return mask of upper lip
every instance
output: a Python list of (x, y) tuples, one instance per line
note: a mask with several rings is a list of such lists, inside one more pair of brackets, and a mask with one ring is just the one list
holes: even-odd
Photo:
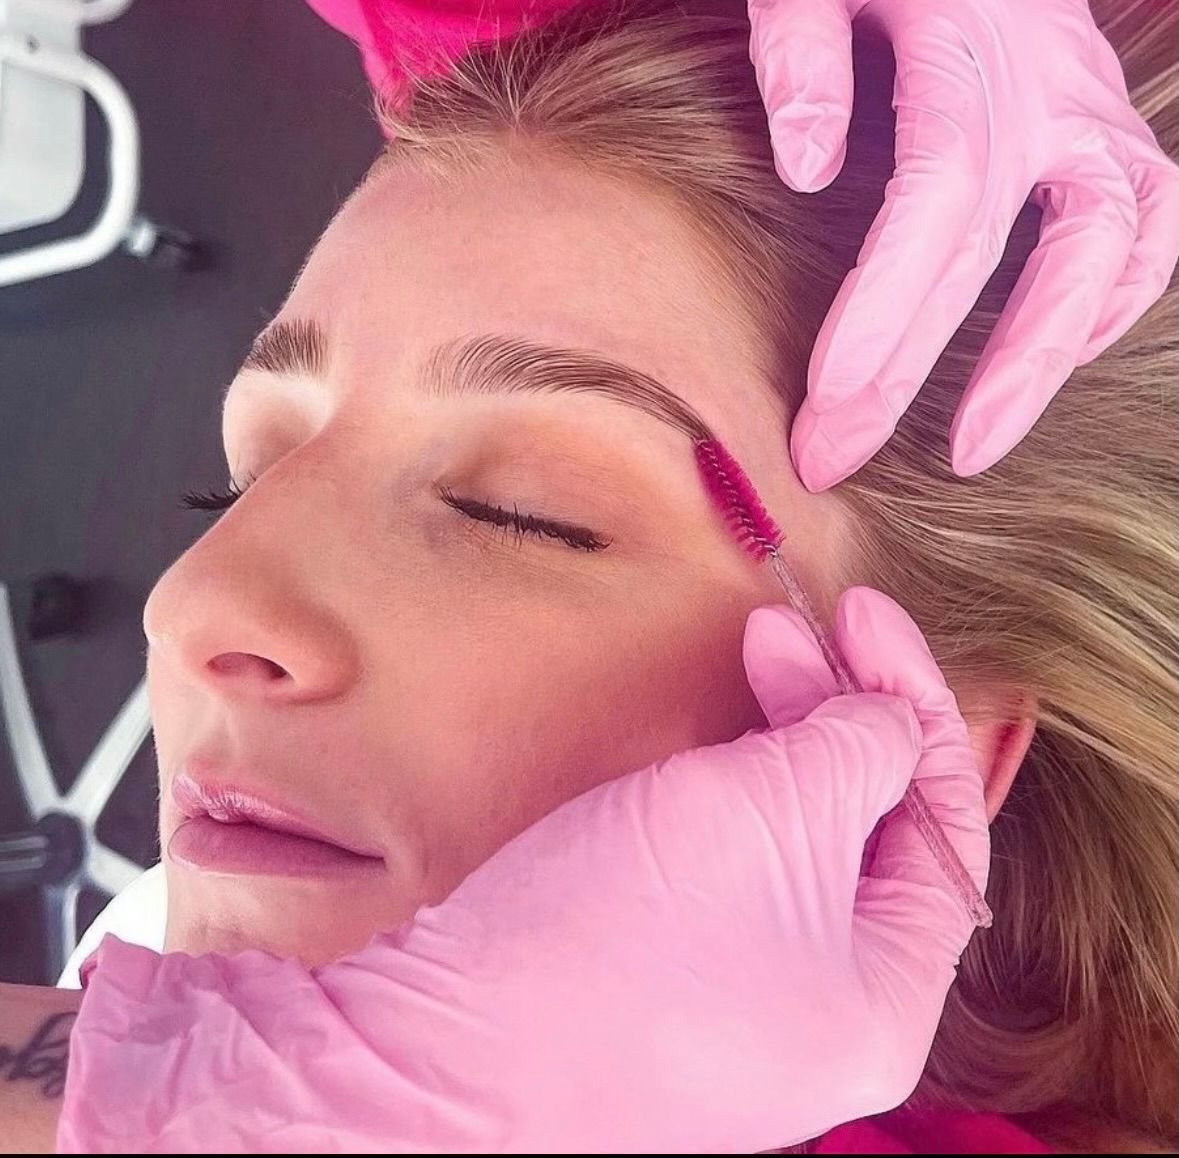
[(310, 821), (293, 808), (256, 795), (227, 782), (196, 778), (190, 770), (182, 767), (172, 779), (171, 796), (178, 810), (187, 820), (205, 815), (224, 823), (246, 823), (340, 847), (359, 856), (381, 858), (381, 852), (360, 845), (321, 825)]

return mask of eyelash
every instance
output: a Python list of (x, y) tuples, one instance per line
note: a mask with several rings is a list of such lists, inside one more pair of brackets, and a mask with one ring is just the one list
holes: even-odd
[[(587, 529), (522, 512), (514, 505), (510, 511), (492, 504), (458, 496), (448, 488), (443, 487), (438, 490), (442, 501), (455, 510), (469, 518), (512, 533), (520, 540), (529, 537), (558, 541), (574, 549), (596, 553), (609, 547), (610, 541)], [(232, 481), (226, 491), (185, 492), (180, 504), (187, 509), (211, 511), (224, 511), (233, 505), (249, 487), (253, 481), (252, 477), (240, 491)]]
[(610, 545), (610, 540), (602, 538), (588, 529), (522, 512), (514, 505), (510, 511), (492, 504), (458, 496), (448, 488), (441, 487), (438, 494), (446, 504), (469, 518), (513, 533), (521, 540), (527, 536), (559, 541), (572, 548), (589, 552), (602, 551)]
[(181, 499), (181, 506), (189, 510), (223, 511), (232, 506), (243, 494), (253, 480), (251, 479), (244, 488), (238, 490), (235, 483), (231, 481), (227, 490), (222, 492), (212, 491), (205, 491), (199, 492), (193, 491), (185, 492)]

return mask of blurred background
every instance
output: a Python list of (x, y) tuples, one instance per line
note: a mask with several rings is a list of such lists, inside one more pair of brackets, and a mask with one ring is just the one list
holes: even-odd
[[(220, 397), (254, 336), (276, 311), (309, 248), (380, 146), (357, 51), (299, 0), (137, 0), (116, 18), (81, 30), (81, 50), (113, 73), (132, 103), (140, 132), (139, 212), (194, 244), (163, 244), (146, 261), (119, 250), (88, 267), (0, 287), (0, 579), (8, 594), (14, 646), (0, 664), (19, 671), (54, 780), (65, 792), (144, 676), (143, 604), (158, 575), (208, 526), (211, 515), (178, 507), (183, 491), (222, 488), (227, 479), (220, 444)], [(46, 983), (57, 979), (44, 890), (30, 880), (70, 876), (70, 834), (28, 838), (34, 822), (18, 784), (10, 720), (0, 731), (0, 980)], [(143, 867), (157, 861), (154, 758), (149, 737), (135, 756), (96, 823), (99, 842)], [(56, 221), (0, 235), (0, 258), (38, 243), (83, 232), (106, 200), (108, 131), (94, 104), (86, 100), (84, 177), (74, 204)], [(17, 66), (0, 54), (0, 183), (19, 180), (5, 161), (4, 103)], [(78, 929), (83, 929), (107, 898), (87, 887), (78, 898)], [(17, 2), (30, 10), (41, 0), (0, 0), (0, 38)], [(24, 34), (12, 51), (41, 49)], [(42, 872), (55, 840), (56, 867)]]

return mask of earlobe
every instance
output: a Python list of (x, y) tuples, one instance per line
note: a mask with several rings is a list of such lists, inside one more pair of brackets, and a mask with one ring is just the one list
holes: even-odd
[(988, 721), (971, 726), (969, 730), (975, 755), (984, 778), (984, 795), (988, 822), (993, 822), (1006, 799), (1020, 767), (1030, 747), (1036, 728), (1035, 715), (1030, 704), (1021, 704), (1021, 714), (1015, 718)]

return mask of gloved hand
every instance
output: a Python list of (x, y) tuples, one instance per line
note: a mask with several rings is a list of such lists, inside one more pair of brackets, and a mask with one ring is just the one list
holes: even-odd
[(793, 612), (766, 608), (751, 614), (746, 637), (746, 672), (775, 730), (749, 732), (732, 743), (691, 751), (593, 789), (540, 820), (472, 874), (447, 900), (348, 958), (313, 971), (261, 952), (192, 958), (103, 941), (75, 1029), (58, 1145), (62, 1151), (696, 1151), (754, 1151), (791, 1143), (902, 1102), (918, 1082), (971, 922), (902, 811), (883, 825), (870, 877), (859, 876), (865, 839), (915, 776), (981, 888), (987, 875), (988, 833), (980, 778), (955, 701), (911, 619), (880, 592), (850, 590), (840, 603), (835, 637), (868, 694), (830, 698), (833, 684), (813, 639)]
[[(1027, 433), (1072, 371), (1118, 340), (1162, 293), (1179, 256), (1179, 174), (1130, 103), (1119, 61), (1081, 0), (873, 0), (867, 12), (890, 39), (896, 60), (897, 168), (855, 268), (846, 279), (818, 336), (809, 369), (808, 396), (793, 426), (792, 449), (796, 469), (810, 490), (825, 489), (858, 470), (887, 440), (999, 261), (1014, 219), (1029, 196), (1043, 211), (1040, 239), (973, 373), (950, 432), (953, 469), (962, 476), (981, 472), (1006, 455)], [(866, 0), (749, 0), (753, 58), (769, 116), (779, 173), (794, 190), (813, 191), (830, 183), (843, 163), (852, 97), (851, 20), (867, 7)]]

